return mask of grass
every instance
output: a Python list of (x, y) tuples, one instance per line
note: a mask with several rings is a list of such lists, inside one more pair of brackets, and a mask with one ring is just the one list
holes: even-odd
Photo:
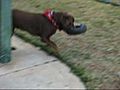
[[(120, 78), (118, 73), (120, 72), (120, 7), (118, 6), (114, 6), (110, 4), (106, 4), (99, 2), (95, 0), (13, 0), (13, 7), (19, 9), (32, 12), (41, 12), (48, 8), (51, 8), (57, 11), (66, 11), (73, 15), (75, 18), (77, 23), (85, 23), (88, 27), (88, 31), (84, 34), (83, 35), (71, 36), (68, 35), (63, 32), (57, 32), (52, 38), (53, 41), (58, 45), (59, 49), (59, 55), (55, 56), (59, 58), (70, 67), (71, 67), (71, 72), (73, 72), (79, 77), (83, 80), (88, 89), (120, 89)], [(31, 43), (38, 47), (40, 47), (45, 50), (50, 54), (53, 54), (51, 49), (47, 47), (46, 47), (44, 43), (42, 43), (38, 37), (34, 37), (25, 32), (22, 32), (18, 30), (16, 30), (17, 35), (21, 37), (26, 41)]]

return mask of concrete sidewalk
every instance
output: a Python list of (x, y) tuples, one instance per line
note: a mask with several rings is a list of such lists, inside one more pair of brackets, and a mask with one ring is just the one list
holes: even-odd
[(39, 50), (35, 47), (14, 36), (13, 39), (13, 46), (14, 46), (18, 49), (14, 51), (12, 51), (12, 60), (10, 63), (6, 64), (0, 64), (0, 89), (31, 89), (68, 89), (85, 89), (85, 88), (82, 82), (76, 76), (71, 73), (69, 68), (58, 60), (57, 58), (50, 56), (43, 51)]

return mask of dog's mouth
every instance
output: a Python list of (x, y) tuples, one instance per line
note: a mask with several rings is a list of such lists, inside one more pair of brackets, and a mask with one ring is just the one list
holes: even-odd
[(85, 24), (81, 24), (79, 25), (78, 25), (67, 28), (64, 29), (65, 32), (70, 35), (75, 35), (85, 33), (87, 30), (87, 26)]

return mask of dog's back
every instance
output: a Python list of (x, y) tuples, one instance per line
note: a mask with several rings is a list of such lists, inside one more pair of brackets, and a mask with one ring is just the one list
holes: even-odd
[(35, 20), (35, 14), (22, 11), (18, 10), (13, 10), (13, 26), (14, 28), (18, 28), (22, 30), (28, 30), (26, 31), (33, 29), (35, 29), (35, 27), (33, 27), (33, 26), (35, 22), (34, 18)]
[(36, 35), (40, 35), (40, 37), (42, 33), (43, 35), (46, 29), (46, 32), (49, 32), (50, 27), (51, 29), (51, 24), (52, 23), (48, 22), (47, 18), (45, 18), (42, 14), (38, 13), (32, 13), (19, 10), (14, 9), (13, 12), (13, 28), (18, 28), (22, 30), (24, 30), (32, 34)]

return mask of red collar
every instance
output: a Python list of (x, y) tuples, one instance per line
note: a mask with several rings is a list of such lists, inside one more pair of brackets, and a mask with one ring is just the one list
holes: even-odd
[(58, 28), (58, 26), (54, 19), (53, 18), (53, 11), (51, 10), (47, 10), (42, 14), (46, 17), (47, 17), (48, 20), (57, 28)]

